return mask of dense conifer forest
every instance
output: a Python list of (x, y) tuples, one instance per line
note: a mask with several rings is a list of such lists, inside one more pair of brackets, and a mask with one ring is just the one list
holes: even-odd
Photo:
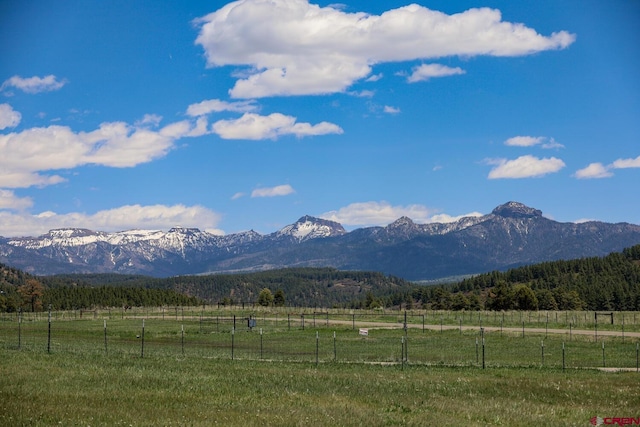
[(399, 278), (375, 272), (353, 271), (341, 271), (331, 268), (297, 268), (274, 270), (255, 273), (176, 277), (160, 279), (143, 276), (110, 274), (34, 276), (0, 264), (0, 311), (41, 310), (51, 304), (54, 309), (81, 309), (99, 307), (223, 304), (270, 304), (294, 307), (333, 307), (366, 308), (386, 307), (467, 310), (640, 310), (640, 244), (608, 256), (549, 262), (515, 268), (504, 272), (495, 271), (475, 276), (450, 284), (434, 286), (420, 286)]
[(454, 284), (413, 290), (413, 298), (433, 308), (452, 309), (469, 309), (508, 310), (512, 309), (533, 310), (640, 310), (640, 244), (626, 249), (621, 253), (613, 253), (604, 257), (594, 257), (565, 261), (548, 262), (511, 269), (505, 272), (495, 271), (466, 279)]
[(106, 285), (92, 286), (90, 282), (82, 280), (81, 276), (75, 278), (50, 276), (33, 276), (20, 270), (0, 264), (0, 311), (14, 312), (20, 309), (27, 311), (41, 311), (47, 309), (50, 304), (53, 310), (61, 310), (86, 309), (101, 307), (167, 306), (172, 305), (190, 306), (199, 305), (204, 302), (199, 298), (182, 294), (172, 289), (156, 289), (137, 286), (122, 286)]

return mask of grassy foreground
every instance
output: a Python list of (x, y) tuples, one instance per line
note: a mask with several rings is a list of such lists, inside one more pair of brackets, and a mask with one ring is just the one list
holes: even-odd
[(591, 417), (640, 417), (640, 395), (637, 372), (610, 373), (593, 370), (568, 370), (533, 368), (494, 368), (483, 370), (473, 366), (457, 367), (393, 366), (341, 363), (300, 363), (244, 361), (181, 357), (138, 357), (128, 354), (106, 356), (98, 354), (49, 354), (39, 351), (0, 349), (0, 425), (21, 426), (57, 425), (72, 426), (227, 426), (368, 425), (502, 425), (515, 426), (566, 425), (588, 426)]

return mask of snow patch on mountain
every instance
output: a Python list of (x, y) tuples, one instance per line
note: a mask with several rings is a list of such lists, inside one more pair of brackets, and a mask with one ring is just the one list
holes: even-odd
[(323, 238), (345, 234), (346, 230), (338, 223), (309, 216), (304, 216), (294, 223), (283, 228), (274, 234), (278, 238), (288, 236), (293, 238), (299, 242), (301, 242), (316, 238)]

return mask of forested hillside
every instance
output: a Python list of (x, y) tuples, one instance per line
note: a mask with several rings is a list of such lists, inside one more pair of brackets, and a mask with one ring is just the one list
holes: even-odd
[(42, 311), (50, 306), (55, 310), (85, 309), (98, 307), (149, 306), (176, 305), (192, 306), (202, 304), (203, 300), (177, 292), (172, 289), (148, 289), (143, 287), (102, 285), (103, 286), (93, 286), (79, 277), (75, 278), (67, 277), (37, 277), (13, 268), (0, 264), (0, 311), (14, 312), (20, 309), (26, 311)]
[[(268, 288), (273, 295), (278, 291), (283, 292), (287, 306), (321, 307), (344, 306), (366, 298), (368, 293), (381, 297), (399, 293), (409, 293), (413, 285), (407, 281), (375, 272), (342, 271), (331, 268), (293, 268), (272, 270), (256, 273), (195, 276), (180, 276), (163, 279), (125, 276), (127, 280), (120, 283), (111, 282), (113, 286), (129, 286), (162, 289), (171, 289), (206, 300), (211, 303), (233, 304), (247, 303), (252, 304), (257, 302), (261, 291)], [(102, 275), (96, 275), (91, 278), (93, 283), (102, 283), (101, 279)], [(82, 279), (82, 275), (63, 276), (68, 280)]]
[(389, 307), (466, 310), (582, 310), (640, 310), (640, 245), (603, 257), (595, 257), (566, 261), (547, 262), (513, 269), (503, 272), (494, 271), (469, 278), (454, 284), (435, 286), (419, 286), (398, 278), (374, 272), (342, 271), (331, 268), (302, 268), (274, 270), (256, 273), (197, 276), (181, 276), (163, 279), (132, 275), (70, 275), (43, 277), (32, 276), (19, 270), (0, 265), (0, 311), (41, 310), (50, 304), (56, 309), (127, 306), (140, 306), (261, 303), (297, 307), (341, 307), (364, 308)]
[(572, 310), (576, 309), (599, 310), (640, 310), (640, 244), (604, 257), (593, 257), (567, 261), (555, 261), (520, 267), (503, 272), (496, 271), (469, 278), (453, 285), (416, 289), (411, 293), (415, 299), (433, 308), (472, 309), (480, 307), (491, 310), (521, 309), (526, 310)]

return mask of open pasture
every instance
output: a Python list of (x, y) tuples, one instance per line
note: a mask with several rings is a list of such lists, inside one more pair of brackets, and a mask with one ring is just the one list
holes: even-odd
[[(100, 311), (88, 313), (52, 313), (50, 324), (47, 314), (0, 317), (0, 425), (435, 425), (587, 425), (591, 417), (639, 417), (640, 395), (637, 370), (639, 333), (634, 329), (633, 313), (626, 313), (624, 338), (621, 324), (599, 325), (600, 336), (590, 329), (565, 329), (563, 322), (544, 324), (526, 323), (523, 335), (518, 312), (510, 323), (501, 320), (501, 313), (480, 312), (483, 330), (469, 318), (455, 317), (456, 312), (407, 312), (407, 329), (404, 328), (404, 312), (374, 313), (314, 311), (292, 313), (283, 311), (173, 309), (163, 308), (134, 313)], [(604, 372), (595, 368), (625, 368), (620, 372)], [(249, 330), (247, 318), (256, 319), (256, 326)]]

